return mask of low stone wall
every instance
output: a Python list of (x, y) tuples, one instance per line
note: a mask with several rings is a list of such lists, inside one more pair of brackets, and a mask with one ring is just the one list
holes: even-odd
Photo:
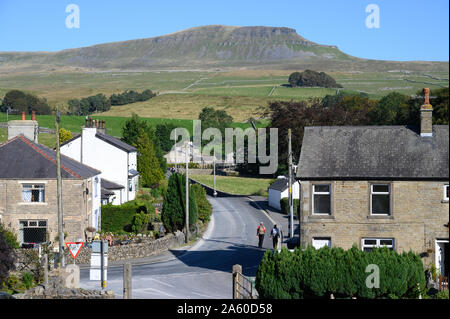
[[(128, 244), (119, 246), (112, 246), (108, 247), (108, 262), (112, 262), (137, 258), (148, 257), (165, 251), (171, 248), (181, 246), (185, 241), (184, 233), (179, 231), (174, 234), (170, 233), (159, 239), (154, 239), (146, 237), (141, 237)], [(85, 244), (75, 260), (75, 264), (85, 265), (89, 265), (92, 250), (89, 246)], [(34, 266), (30, 264), (30, 260), (25, 256), (24, 249), (17, 249), (16, 252), (17, 258), (16, 265), (18, 270), (26, 270), (30, 267)], [(73, 258), (66, 249), (65, 254), (66, 264), (73, 263)], [(27, 249), (25, 250), (28, 252), (31, 250)]]
[(115, 299), (114, 291), (90, 290), (79, 288), (66, 288), (61, 277), (56, 276), (49, 278), (49, 284), (46, 286), (41, 284), (31, 289), (27, 290), (23, 293), (15, 294), (8, 297), (14, 299)]

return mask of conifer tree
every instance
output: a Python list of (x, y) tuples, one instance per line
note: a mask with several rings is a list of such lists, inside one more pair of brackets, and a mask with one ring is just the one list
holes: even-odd
[(160, 164), (156, 156), (154, 149), (153, 144), (147, 134), (141, 134), (137, 140), (137, 149), (139, 154), (137, 158), (137, 166), (141, 179), (142, 185), (148, 187), (152, 187), (156, 185), (164, 178), (164, 174), (161, 169)]

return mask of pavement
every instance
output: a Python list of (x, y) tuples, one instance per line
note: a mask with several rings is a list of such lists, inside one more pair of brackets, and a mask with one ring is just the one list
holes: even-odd
[[(282, 213), (278, 210), (269, 206), (267, 198), (262, 196), (249, 196), (249, 199), (252, 200), (259, 209), (264, 212), (272, 223), (273, 224), (277, 224), (281, 229), (283, 234), (282, 245), (283, 247), (287, 247), (291, 239), (289, 237), (289, 216)], [(299, 237), (299, 222), (297, 216), (294, 216), (294, 240)], [(270, 230), (268, 228), (268, 232), (270, 233)]]

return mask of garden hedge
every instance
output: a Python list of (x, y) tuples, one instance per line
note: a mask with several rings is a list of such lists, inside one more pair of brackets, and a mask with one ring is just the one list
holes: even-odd
[[(365, 299), (384, 298), (418, 298), (420, 293), (424, 294), (426, 283), (423, 264), (419, 256), (411, 252), (399, 254), (386, 248), (378, 248), (370, 252), (365, 252), (354, 246), (347, 251), (337, 247), (331, 248), (327, 246), (317, 250), (310, 246), (303, 250), (298, 248), (291, 252), (284, 247), (280, 253), (267, 250), (258, 268), (256, 278), (256, 288), (261, 298), (268, 299), (330, 298), (331, 293), (336, 298), (349, 298), (353, 297)], [(379, 266), (379, 288), (367, 288), (366, 280), (372, 271), (366, 272), (366, 267), (371, 264)]]

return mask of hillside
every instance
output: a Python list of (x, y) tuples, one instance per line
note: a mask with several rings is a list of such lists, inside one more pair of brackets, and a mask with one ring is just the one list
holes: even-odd
[(244, 67), (250, 69), (315, 69), (325, 71), (363, 71), (367, 72), (397, 70), (422, 71), (440, 71), (448, 69), (448, 62), (401, 62), (360, 59), (341, 52), (336, 46), (317, 44), (302, 37), (293, 29), (282, 27), (267, 27), (261, 26), (239, 27), (213, 25), (189, 29), (158, 37), (102, 44), (88, 47), (63, 50), (56, 52), (0, 52), (0, 71), (7, 73), (63, 70), (82, 71), (116, 70), (129, 71), (176, 70), (223, 70)]

